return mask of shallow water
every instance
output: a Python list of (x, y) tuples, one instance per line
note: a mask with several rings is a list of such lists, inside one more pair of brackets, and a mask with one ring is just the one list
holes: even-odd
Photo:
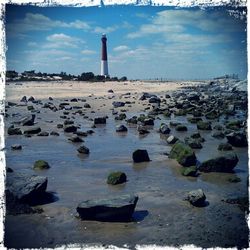
[[(9, 247), (53, 247), (60, 244), (79, 243), (94, 243), (123, 245), (148, 244), (172, 245), (193, 244), (203, 247), (222, 246), (246, 246), (248, 242), (248, 231), (244, 213), (240, 210), (238, 206), (225, 203), (220, 200), (247, 195), (248, 160), (247, 148), (233, 148), (240, 159), (233, 173), (202, 173), (198, 178), (190, 177), (185, 177), (180, 174), (180, 167), (175, 160), (169, 159), (164, 153), (169, 152), (171, 148), (157, 131), (161, 122), (179, 121), (188, 126), (188, 132), (177, 132), (172, 128), (171, 133), (182, 139), (196, 131), (196, 125), (188, 122), (185, 116), (166, 118), (162, 116), (155, 120), (155, 126), (150, 128), (150, 133), (144, 136), (139, 136), (135, 125), (128, 126), (128, 132), (119, 134), (115, 132), (115, 126), (119, 124), (125, 124), (125, 121), (115, 121), (110, 108), (113, 100), (96, 99), (88, 96), (87, 101), (97, 113), (86, 110), (86, 114), (90, 117), (95, 117), (99, 115), (108, 115), (107, 124), (93, 129), (95, 133), (84, 138), (84, 143), (90, 150), (90, 154), (86, 156), (78, 155), (77, 148), (82, 144), (69, 142), (67, 139), (70, 135), (55, 127), (57, 123), (63, 123), (59, 116), (63, 114), (62, 110), (55, 112), (45, 109), (39, 109), (42, 113), (36, 114), (36, 120), (41, 129), (50, 132), (54, 130), (59, 132), (60, 136), (37, 137), (11, 136), (6, 135), (6, 165), (16, 171), (24, 171), (48, 177), (48, 191), (54, 192), (58, 198), (56, 202), (39, 206), (45, 210), (42, 214), (7, 216), (5, 223), (5, 244)], [(125, 193), (136, 193), (139, 197), (133, 222), (127, 223), (111, 223), (82, 221), (75, 217), (75, 208), (81, 200), (108, 197)], [(212, 132), (199, 131), (205, 139), (202, 150), (195, 150), (198, 160), (202, 161), (221, 154), (217, 149), (218, 144), (225, 141), (216, 139), (211, 136)], [(203, 189), (209, 203), (208, 207), (196, 208), (183, 200), (187, 192), (199, 188)], [(113, 187), (106, 184), (106, 178), (111, 171), (124, 171), (128, 179), (127, 183)], [(151, 161), (147, 163), (133, 164), (132, 159), (132, 152), (138, 148), (147, 149)], [(44, 171), (34, 171), (32, 167), (34, 162), (39, 159), (47, 160), (52, 168)], [(85, 131), (91, 128), (92, 122), (76, 114), (74, 122), (82, 126), (80, 130)], [(127, 118), (143, 113), (137, 111), (145, 109), (142, 103), (138, 105), (133, 105), (127, 113)], [(26, 107), (13, 107), (8, 110), (8, 114), (16, 113), (27, 114)], [(229, 183), (227, 179), (236, 175), (242, 179), (240, 183)], [(22, 151), (11, 151), (10, 146), (17, 143), (23, 146)], [(5, 123), (7, 128), (12, 121), (18, 118), (9, 116)], [(83, 102), (73, 103), (78, 106), (84, 106)], [(133, 97), (125, 100), (134, 101)], [(57, 103), (63, 100), (53, 100)], [(45, 122), (53, 119), (52, 123)]]

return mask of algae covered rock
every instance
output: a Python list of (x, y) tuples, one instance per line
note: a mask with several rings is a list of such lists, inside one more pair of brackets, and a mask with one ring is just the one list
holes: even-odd
[(34, 164), (33, 168), (37, 170), (49, 169), (50, 167), (48, 163), (49, 162), (47, 162), (43, 160), (37, 160)]
[(199, 121), (197, 124), (197, 129), (204, 130), (212, 130), (211, 123), (209, 122)]
[(222, 143), (218, 145), (218, 150), (223, 151), (229, 151), (233, 149), (231, 144), (227, 143)]
[(196, 166), (193, 166), (189, 167), (183, 167), (181, 170), (181, 174), (184, 176), (191, 176), (196, 177), (197, 175), (197, 168)]
[(114, 172), (110, 173), (107, 179), (107, 184), (115, 185), (120, 184), (126, 182), (127, 178), (126, 174), (123, 172)]
[(238, 158), (236, 154), (232, 153), (231, 154), (227, 154), (223, 156), (221, 156), (202, 162), (200, 166), (199, 165), (199, 170), (203, 172), (231, 172), (238, 162)]
[(22, 135), (22, 132), (20, 128), (15, 128), (13, 125), (9, 127), (7, 132), (9, 136), (10, 135)]
[(132, 157), (134, 162), (137, 163), (142, 162), (146, 162), (150, 161), (150, 160), (147, 150), (136, 149), (138, 150), (134, 151)]
[(185, 167), (189, 167), (195, 165), (196, 165), (196, 157), (194, 151), (189, 146), (182, 142), (176, 142), (173, 146), (170, 152), (169, 157), (170, 158), (176, 159), (178, 163)]

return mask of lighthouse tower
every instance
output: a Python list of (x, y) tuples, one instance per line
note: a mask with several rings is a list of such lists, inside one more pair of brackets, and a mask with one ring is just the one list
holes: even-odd
[(101, 75), (107, 76), (109, 75), (108, 73), (108, 69), (107, 54), (107, 44), (106, 46), (107, 39), (105, 34), (103, 34), (101, 39), (102, 43), (101, 64)]

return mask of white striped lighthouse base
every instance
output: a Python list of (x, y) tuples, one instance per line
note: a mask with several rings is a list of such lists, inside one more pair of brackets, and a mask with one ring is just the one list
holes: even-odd
[(101, 61), (101, 75), (108, 76), (109, 75), (108, 72), (108, 62), (105, 60), (106, 61), (102, 60)]

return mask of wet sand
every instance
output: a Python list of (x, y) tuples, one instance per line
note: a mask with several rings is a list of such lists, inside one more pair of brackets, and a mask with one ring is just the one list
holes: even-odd
[[(21, 135), (5, 136), (6, 150), (6, 165), (16, 171), (32, 173), (48, 177), (48, 191), (54, 192), (58, 200), (52, 203), (38, 206), (44, 210), (43, 214), (11, 215), (6, 216), (5, 227), (5, 246), (17, 248), (28, 247), (53, 247), (72, 243), (87, 244), (112, 244), (119, 246), (126, 244), (133, 246), (137, 244), (152, 244), (172, 246), (191, 244), (202, 247), (246, 247), (248, 243), (248, 230), (244, 212), (236, 205), (226, 203), (221, 200), (246, 195), (248, 191), (247, 183), (248, 167), (247, 148), (233, 148), (240, 159), (233, 173), (203, 173), (198, 177), (185, 177), (180, 174), (180, 164), (164, 155), (172, 149), (157, 131), (162, 122), (179, 121), (188, 127), (188, 132), (178, 132), (173, 129), (170, 132), (181, 139), (197, 130), (196, 125), (188, 122), (186, 116), (172, 116), (168, 118), (158, 115), (154, 127), (149, 127), (150, 133), (143, 136), (139, 136), (135, 125), (126, 125), (126, 121), (115, 121), (111, 109), (113, 101), (130, 101), (131, 103), (115, 110), (126, 109), (127, 118), (147, 112), (143, 109), (148, 106), (148, 101), (139, 101), (142, 92), (154, 93), (164, 97), (166, 93), (170, 94), (183, 85), (176, 83), (88, 83), (67, 82), (63, 83), (39, 83), (24, 83), (20, 85), (8, 84), (6, 88), (6, 101), (19, 101), (23, 95), (32, 96), (47, 103), (49, 95), (54, 98), (53, 103), (57, 105), (69, 98), (77, 97), (84, 98), (90, 105), (91, 109), (83, 109), (87, 119), (71, 110), (68, 116), (84, 131), (91, 129), (93, 122), (91, 118), (108, 115), (107, 124), (93, 129), (95, 133), (84, 138), (84, 143), (90, 150), (89, 156), (80, 156), (77, 151), (80, 144), (74, 144), (66, 139), (70, 136), (55, 125), (64, 121), (60, 118), (64, 110), (54, 112), (48, 109), (41, 109), (40, 104), (31, 104), (41, 112), (36, 114), (36, 121), (43, 130), (50, 132), (55, 129), (61, 136), (35, 137), (28, 138)], [(127, 223), (111, 223), (105, 222), (83, 221), (75, 217), (75, 208), (80, 201), (88, 199), (109, 197), (126, 193), (136, 193), (139, 197), (133, 222)], [(217, 140), (211, 136), (211, 131), (199, 131), (205, 139), (202, 150), (195, 150), (197, 158), (202, 161), (221, 154), (217, 149), (218, 144), (227, 140)], [(186, 193), (196, 188), (202, 188), (206, 195), (209, 205), (202, 208), (194, 207), (184, 200)], [(106, 185), (106, 177), (112, 171), (124, 171), (129, 179), (126, 183), (116, 186)], [(135, 164), (132, 160), (132, 152), (137, 148), (148, 149), (151, 162)], [(7, 110), (10, 115), (5, 121), (6, 130), (12, 121), (28, 113), (27, 107), (18, 106)], [(33, 171), (32, 166), (37, 159), (43, 159), (49, 162), (51, 169), (43, 171)], [(117, 124), (125, 124), (128, 128), (128, 132), (119, 134), (114, 131)], [(11, 151), (10, 146), (17, 143), (23, 146), (22, 151)], [(242, 178), (240, 183), (229, 183), (227, 179), (234, 176)], [(76, 102), (69, 104), (83, 107), (85, 102)], [(108, 93), (109, 88), (114, 90), (113, 94)], [(132, 93), (126, 96), (122, 95), (128, 92)], [(213, 124), (219, 123), (215, 120)]]

